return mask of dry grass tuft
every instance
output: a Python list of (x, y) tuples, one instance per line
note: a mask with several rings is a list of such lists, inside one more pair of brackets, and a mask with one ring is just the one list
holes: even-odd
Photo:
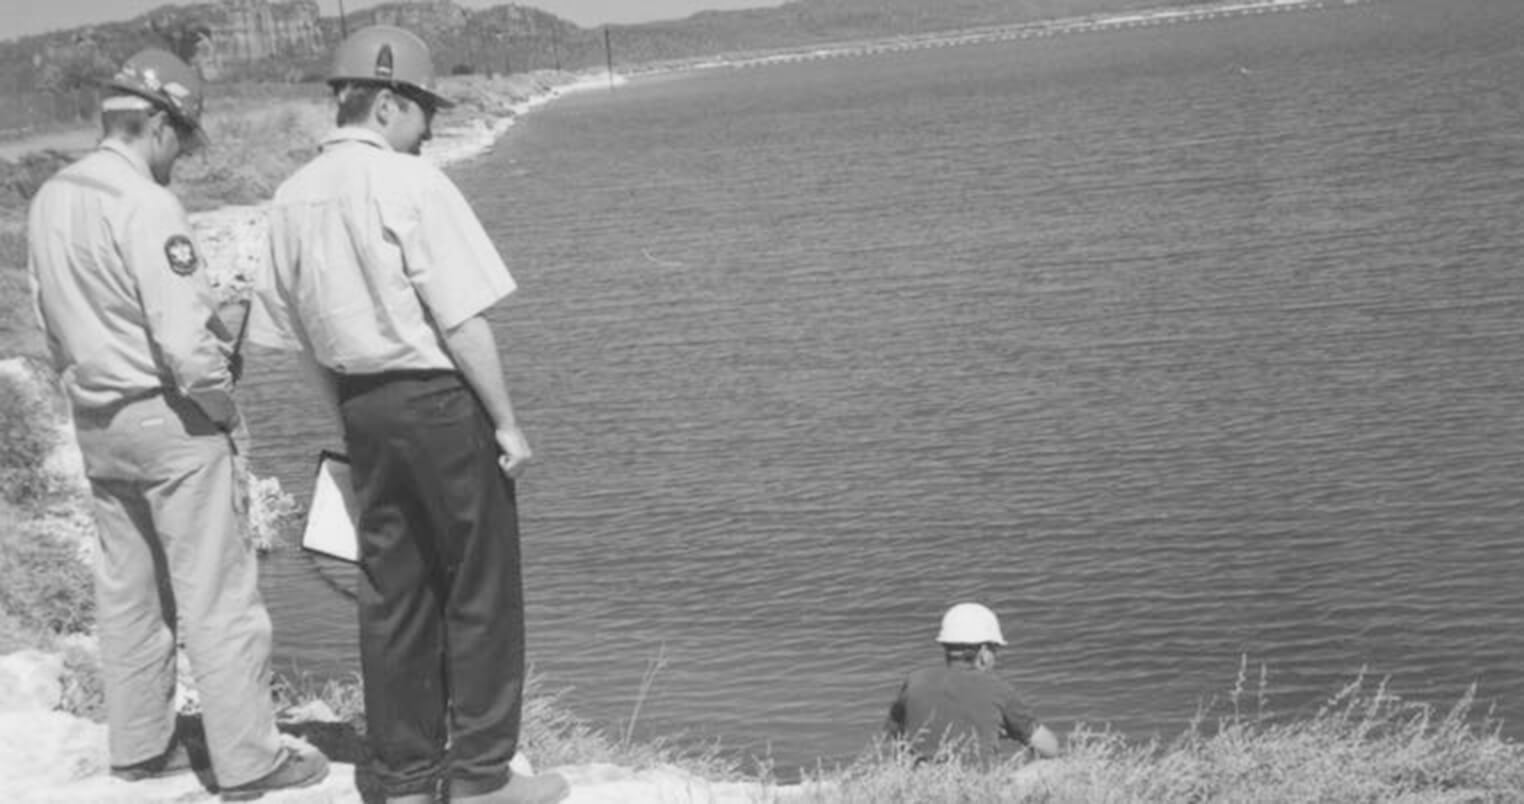
[(1129, 802), (1406, 802), (1495, 802), (1524, 800), (1524, 746), (1500, 738), (1498, 722), (1474, 712), (1474, 689), (1445, 712), (1395, 697), (1384, 682), (1373, 686), (1361, 675), (1336, 694), (1312, 717), (1279, 720), (1266, 714), (1265, 671), (1261, 670), (1256, 711), (1250, 714), (1243, 707), (1248, 678), (1245, 665), (1229, 698), (1229, 710), (1209, 726), (1205, 712), (1174, 742), (1134, 744), (1118, 734), (1080, 728), (1070, 735), (1064, 758), (1027, 764), (1018, 759), (993, 768), (978, 768), (951, 762), (917, 765), (882, 745), (845, 770), (815, 773), (810, 780), (815, 791), (806, 801), (905, 804), (929, 802), (1078, 802), (1104, 804)]

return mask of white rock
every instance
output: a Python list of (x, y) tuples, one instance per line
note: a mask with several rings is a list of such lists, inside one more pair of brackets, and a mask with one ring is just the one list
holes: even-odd
[(341, 720), (327, 703), (321, 700), (315, 699), (305, 703), (296, 705), (287, 709), (280, 714), (280, 721), (291, 723), (320, 722), (325, 723), (335, 723)]
[(0, 801), (26, 800), (34, 792), (106, 772), (108, 767), (106, 733), (104, 725), (56, 711), (0, 714)]
[(510, 762), (510, 769), (512, 773), (520, 775), (529, 776), (534, 774), (534, 769), (532, 764), (526, 755), (521, 751), (515, 753)]
[(195, 714), (200, 712), (199, 694), (195, 685), (195, 681), (188, 654), (183, 647), (177, 646), (176, 665), (176, 683), (174, 705), (177, 712), (188, 714)]
[(779, 800), (779, 789), (752, 782), (720, 782), (704, 779), (677, 768), (665, 766), (638, 771), (607, 764), (591, 764), (555, 768), (550, 771), (562, 775), (571, 784), (571, 792), (565, 804), (634, 804), (674, 802), (701, 802), (705, 804), (749, 804)]
[(62, 657), (36, 650), (25, 650), (0, 657), (0, 713), (51, 711), (61, 703), (63, 691), (62, 678), (64, 664)]

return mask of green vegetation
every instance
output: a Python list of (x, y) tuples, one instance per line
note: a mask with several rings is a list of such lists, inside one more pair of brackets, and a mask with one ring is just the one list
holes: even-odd
[(211, 146), (202, 153), (183, 158), (176, 164), (172, 188), (190, 211), (208, 210), (231, 204), (252, 204), (267, 200), (282, 181), (314, 155), (321, 136), (334, 126), (326, 95), (313, 86), (298, 86), (277, 96), (260, 99), (218, 99), (209, 109), (205, 123)]
[(1242, 671), (1229, 700), (1231, 710), (1210, 724), (1204, 715), (1173, 741), (1136, 744), (1115, 733), (1078, 729), (1069, 736), (1064, 758), (1025, 765), (1020, 759), (984, 770), (951, 762), (916, 765), (885, 747), (868, 754), (844, 771), (814, 774), (809, 781), (821, 787), (811, 801), (888, 804), (920, 802), (1289, 802), (1496, 802), (1524, 800), (1524, 747), (1500, 738), (1497, 723), (1474, 713), (1472, 691), (1445, 713), (1397, 698), (1381, 682), (1372, 689), (1364, 677), (1355, 679), (1308, 718), (1276, 718), (1266, 715), (1263, 669), (1256, 713), (1242, 711), (1246, 674)]
[(51, 404), (24, 367), (22, 370), (0, 372), (0, 499), (13, 504), (24, 505), (39, 502), (49, 492), (49, 477), (40, 469), (57, 443), (58, 433), (56, 426), (46, 426), (53, 419)]
[(81, 558), (79, 547), (45, 530), (45, 521), (21, 521), (13, 514), (0, 516), (12, 536), (0, 540), (0, 577), (6, 580), (0, 588), (0, 608), (23, 629), (60, 635), (86, 632), (93, 624), (95, 607), (91, 571)]

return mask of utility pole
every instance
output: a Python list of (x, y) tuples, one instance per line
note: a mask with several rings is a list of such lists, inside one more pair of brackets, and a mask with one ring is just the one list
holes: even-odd
[(606, 61), (608, 74), (609, 86), (611, 90), (614, 88), (614, 80), (613, 63), (610, 28), (606, 25), (604, 31), (605, 37)]
[(338, 0), (339, 17), (339, 21), (341, 33), (341, 39), (347, 38), (347, 32), (346, 17), (343, 2), (343, 0)]

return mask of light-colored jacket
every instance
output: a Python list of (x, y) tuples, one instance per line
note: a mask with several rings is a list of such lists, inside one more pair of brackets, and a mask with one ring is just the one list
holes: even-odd
[(278, 349), (308, 349), (318, 364), (340, 374), (375, 374), (394, 370), (454, 369), (442, 335), (495, 304), (516, 288), (508, 269), (465, 198), (443, 172), (419, 156), (394, 152), (378, 134), (360, 127), (337, 128), (323, 143), (321, 153), (280, 186), (270, 208), (270, 256), (255, 283), (255, 298), (249, 317), (249, 340)]
[(37, 317), (47, 336), (50, 353), (76, 411), (94, 411), (170, 388), (191, 399), (215, 422), (228, 426), (236, 420), (229, 360), (234, 345), (216, 315), (216, 297), (184, 209), (172, 193), (152, 180), (149, 167), (136, 152), (109, 138), (100, 148), (50, 178), (32, 199), (28, 220), (29, 272)]

